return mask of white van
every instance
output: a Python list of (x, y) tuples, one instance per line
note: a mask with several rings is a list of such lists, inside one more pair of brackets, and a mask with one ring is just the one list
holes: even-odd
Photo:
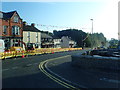
[(5, 47), (4, 40), (0, 39), (0, 53), (3, 52), (4, 52)]

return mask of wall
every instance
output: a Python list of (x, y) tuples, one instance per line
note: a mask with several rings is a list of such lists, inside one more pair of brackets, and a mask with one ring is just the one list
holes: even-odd
[(69, 48), (69, 41), (66, 37), (62, 37), (61, 40), (61, 48)]
[[(22, 25), (22, 19), (19, 18), (19, 22), (15, 23), (17, 22), (13, 22), (13, 19), (16, 14), (17, 16), (17, 13), (14, 13), (14, 14), (10, 19), (6, 20), (0, 19), (0, 23), (1, 23), (2, 20), (2, 24), (0, 24), (0, 26), (1, 33), (0, 36), (2, 36), (2, 38), (5, 42), (5, 46), (7, 50), (8, 49), (14, 45), (16, 43), (12, 41), (15, 40), (16, 40), (20, 41), (18, 40), (22, 41), (23, 34)], [(12, 26), (14, 26), (15, 25), (20, 27), (20, 35), (14, 35), (13, 37), (12, 32)], [(3, 27), (4, 25), (8, 26), (7, 30), (7, 34), (4, 34), (3, 31)], [(20, 43), (21, 48), (22, 46), (22, 44)], [(18, 44), (17, 46), (19, 46)]]
[(23, 32), (23, 42), (28, 43), (28, 32), (24, 31)]
[(113, 57), (115, 58), (107, 57), (94, 57), (87, 55), (75, 55), (73, 56), (72, 57), (72, 65), (75, 66), (83, 68), (87, 68), (91, 69), (89, 68), (95, 69), (93, 68), (97, 69), (95, 68), (101, 69), (105, 69), (116, 70), (120, 70), (120, 58), (117, 58)]
[(54, 43), (54, 48), (61, 48), (60, 43), (61, 43), (61, 39), (53, 39)]
[[(27, 31), (23, 31), (23, 42), (27, 43), (25, 44), (30, 43), (39, 44), (39, 49), (41, 46), (41, 33), (39, 32), (33, 32)], [(28, 42), (29, 40), (28, 36), (28, 32), (30, 32), (30, 42)], [(36, 34), (38, 33), (38, 43), (36, 39)]]

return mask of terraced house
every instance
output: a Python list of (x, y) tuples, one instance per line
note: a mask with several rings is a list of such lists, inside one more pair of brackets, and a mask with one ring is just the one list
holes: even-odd
[(34, 23), (30, 24), (32, 25), (27, 25), (27, 23), (25, 22), (23, 22), (23, 41), (26, 45), (28, 50), (29, 49), (36, 48), (41, 48), (41, 34), (40, 30), (36, 28)]
[(42, 34), (41, 32), (41, 47), (44, 48), (53, 48), (54, 47), (54, 43), (53, 38), (52, 36), (43, 32)]
[(22, 44), (18, 42), (22, 41), (23, 37), (22, 22), (22, 20), (17, 12), (18, 11), (6, 12), (1, 12), (0, 10), (0, 38), (4, 40), (5, 44), (5, 49), (8, 49), (13, 46), (21, 46), (22, 48)]

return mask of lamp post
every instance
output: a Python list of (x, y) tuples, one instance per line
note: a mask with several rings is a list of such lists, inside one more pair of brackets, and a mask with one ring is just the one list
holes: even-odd
[(93, 39), (92, 41), (93, 37), (92, 39), (93, 35), (92, 37), (93, 31), (93, 19), (90, 19), (92, 23), (91, 34), (91, 49), (93, 49)]
[(118, 31), (118, 50), (120, 50), (120, 31)]

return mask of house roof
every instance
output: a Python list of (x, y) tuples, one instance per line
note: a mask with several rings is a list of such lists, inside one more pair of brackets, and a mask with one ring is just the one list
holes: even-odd
[(69, 37), (67, 36), (63, 36), (61, 39), (65, 38), (66, 39), (69, 41), (75, 41), (73, 40)]
[(53, 39), (61, 39), (59, 37), (55, 36), (53, 36)]
[[(8, 19), (12, 18), (12, 17), (14, 14), (15, 13), (19, 14), (17, 12), (17, 11), (6, 12), (2, 12), (0, 10), (0, 13), (2, 13), (3, 16), (1, 17), (4, 19)], [(20, 15), (18, 15), (18, 16), (19, 16)]]
[(41, 38), (51, 38), (53, 37), (45, 33), (41, 33)]
[(16, 11), (11, 11), (13, 12), (4, 13), (3, 11), (3, 19), (7, 19), (11, 18)]
[(42, 32), (40, 30), (33, 26), (29, 25), (23, 25), (23, 31), (27, 31), (36, 32)]

